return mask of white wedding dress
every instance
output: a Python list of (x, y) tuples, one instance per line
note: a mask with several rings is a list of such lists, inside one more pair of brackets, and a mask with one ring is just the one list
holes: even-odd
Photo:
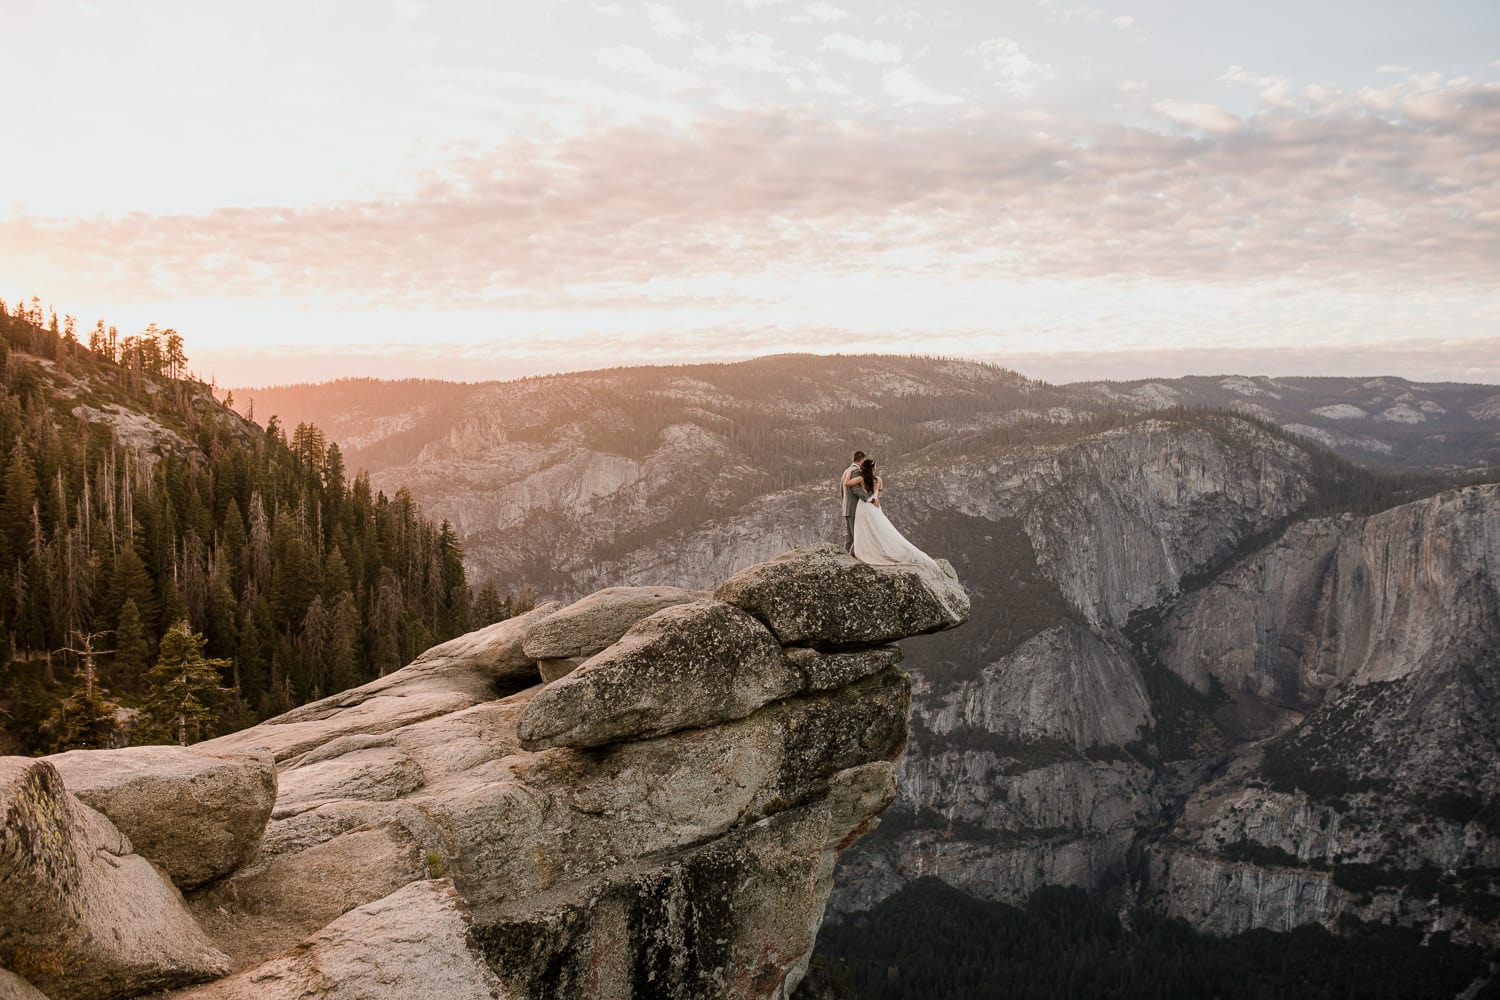
[[(854, 522), (853, 554), (859, 561), (875, 565), (913, 565), (942, 575), (942, 570), (933, 559), (905, 538), (891, 523), (880, 507), (871, 502), (860, 500)], [(878, 485), (875, 497), (881, 496)]]

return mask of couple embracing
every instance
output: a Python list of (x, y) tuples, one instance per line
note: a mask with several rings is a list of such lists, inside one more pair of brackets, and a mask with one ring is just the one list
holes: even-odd
[(890, 522), (881, 507), (883, 484), (876, 472), (876, 462), (861, 451), (855, 451), (840, 483), (846, 529), (845, 549), (860, 561), (877, 565), (914, 565), (937, 572), (942, 572), (933, 560), (904, 537)]

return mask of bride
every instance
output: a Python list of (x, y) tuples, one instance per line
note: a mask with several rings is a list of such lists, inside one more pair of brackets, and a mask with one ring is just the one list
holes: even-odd
[(861, 499), (854, 522), (853, 555), (862, 562), (878, 565), (912, 564), (939, 573), (943, 572), (934, 560), (906, 539), (891, 523), (881, 508), (882, 481), (875, 473), (875, 461), (867, 457), (859, 466), (859, 475), (869, 499)]

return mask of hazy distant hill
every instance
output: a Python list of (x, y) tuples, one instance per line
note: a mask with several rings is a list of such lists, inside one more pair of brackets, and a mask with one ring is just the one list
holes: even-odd
[[(804, 412), (825, 414), (850, 407), (852, 386), (871, 408), (910, 395), (967, 400), (974, 405), (956, 423), (989, 424), (1045, 414), (1055, 418), (1183, 406), (1229, 409), (1272, 422), (1358, 462), (1401, 470), (1481, 470), (1500, 465), (1500, 386), (1457, 383), (1418, 383), (1395, 377), (1347, 378), (1204, 376), (1122, 382), (1098, 381), (1052, 386), (1006, 372), (1014, 384), (1028, 386), (1025, 394), (978, 394), (954, 372), (1003, 370), (961, 362), (887, 356), (808, 356), (785, 355), (736, 364), (616, 369), (503, 382), (463, 383), (418, 379), (396, 381), (361, 379), (233, 390), (236, 407), (263, 420), (274, 413), (290, 426), (303, 421), (315, 423), (341, 444), (353, 465), (375, 471), (416, 461), (425, 447), (472, 423), (474, 410), (545, 392), (592, 394), (601, 390), (682, 396), (681, 387), (695, 381), (722, 395), (719, 402), (755, 403), (768, 381), (783, 380), (766, 402), (793, 399)], [(565, 398), (549, 410), (562, 415), (570, 409)], [(516, 415), (517, 425), (535, 426), (531, 417)]]
[(1311, 377), (1267, 378), (1193, 376), (1179, 379), (1081, 383), (1067, 387), (1099, 399), (1135, 407), (1151, 408), (1175, 405), (1221, 407), (1276, 423), (1289, 431), (1318, 442), (1351, 459), (1376, 466), (1410, 470), (1475, 470), (1500, 465), (1500, 387), (1480, 384), (1448, 383), (1417, 383), (1394, 377), (1357, 378)]

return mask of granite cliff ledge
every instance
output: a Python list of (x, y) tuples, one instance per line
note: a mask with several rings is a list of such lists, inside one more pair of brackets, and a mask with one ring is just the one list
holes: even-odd
[[(405, 997), (420, 995), (528, 1000), (574, 997), (786, 998), (802, 978), (830, 891), (837, 855), (873, 826), (896, 792), (896, 762), (906, 742), (910, 689), (894, 640), (963, 624), (969, 603), (955, 576), (864, 566), (829, 545), (803, 548), (741, 571), (709, 595), (666, 588), (612, 588), (563, 609), (554, 603), (434, 648), (394, 674), (198, 747), (88, 752), (94, 760), (0, 758), (0, 881), (0, 995), (112, 999), (171, 989), (182, 998)], [(228, 868), (184, 867), (193, 843), (133, 844), (150, 797), (196, 821)], [(132, 755), (128, 795), (109, 788), (110, 754)], [(183, 791), (209, 771), (234, 795), (189, 799)], [(261, 801), (248, 807), (242, 789), (261, 789)]]

